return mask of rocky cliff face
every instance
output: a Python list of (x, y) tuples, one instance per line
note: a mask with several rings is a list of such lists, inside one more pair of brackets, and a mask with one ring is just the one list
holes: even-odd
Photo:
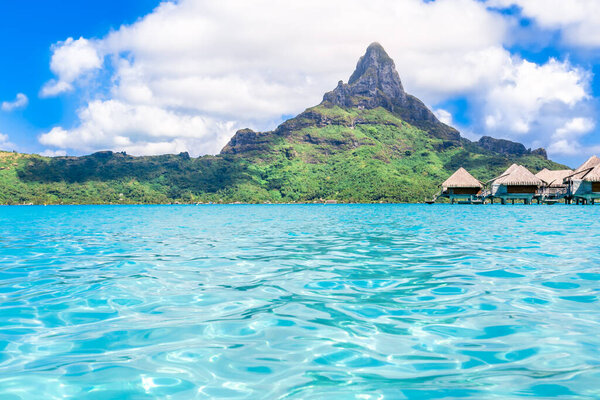
[[(363, 113), (370, 110), (374, 112), (380, 107), (392, 114), (389, 118), (398, 118), (423, 131), (430, 138), (444, 140), (435, 148), (439, 151), (466, 145), (472, 146), (471, 150), (482, 152), (490, 152), (504, 156), (514, 156), (537, 155), (547, 159), (546, 151), (542, 149), (531, 150), (519, 143), (488, 137), (484, 137), (474, 143), (462, 138), (457, 130), (439, 121), (431, 111), (418, 99), (405, 91), (393, 61), (379, 43), (373, 43), (367, 48), (366, 52), (359, 60), (355, 70), (347, 83), (340, 81), (335, 89), (325, 94), (321, 103), (316, 107), (308, 109), (296, 117), (284, 122), (274, 130), (269, 132), (255, 132), (249, 129), (243, 129), (237, 132), (223, 149), (221, 154), (246, 154), (267, 151), (272, 147), (272, 140), (289, 138), (291, 133), (310, 128), (345, 127), (352, 129), (365, 122), (360, 115), (350, 118), (337, 118), (336, 106), (348, 111)], [(385, 120), (377, 123), (385, 125)], [(315, 140), (309, 140), (310, 145)]]
[(435, 116), (419, 99), (406, 93), (402, 85), (400, 78), (393, 61), (379, 43), (373, 43), (367, 49), (365, 55), (361, 57), (354, 72), (346, 85), (341, 80), (334, 90), (325, 94), (323, 100), (324, 106), (356, 107), (369, 109), (382, 107), (392, 112), (411, 124), (428, 132), (434, 136), (447, 140), (460, 140), (459, 131), (440, 122)]
[(478, 145), (487, 150), (497, 153), (508, 155), (520, 156), (530, 154), (542, 156), (545, 159), (547, 159), (547, 154), (545, 149), (541, 148), (535, 149), (536, 150), (527, 149), (523, 144), (503, 139), (497, 139), (487, 136), (483, 136), (477, 143)]
[(261, 149), (263, 144), (261, 139), (260, 134), (250, 129), (242, 129), (237, 131), (235, 135), (231, 138), (228, 144), (222, 149), (221, 154), (233, 154), (242, 153), (259, 150)]
[(373, 42), (368, 48), (364, 56), (359, 59), (356, 69), (350, 78), (348, 84), (344, 84), (341, 80), (335, 90), (324, 95), (324, 101), (343, 107), (362, 106), (368, 108), (374, 108), (380, 106), (390, 109), (394, 103), (405, 103), (407, 96), (403, 88), (400, 78), (393, 61), (387, 54), (381, 45)]
[[(373, 109), (381, 107), (391, 112), (403, 120), (435, 137), (444, 139), (447, 145), (460, 145), (460, 133), (453, 128), (441, 123), (429, 109), (417, 98), (405, 92), (393, 60), (389, 56), (381, 45), (377, 43), (373, 43), (368, 47), (366, 53), (359, 59), (356, 68), (346, 85), (341, 80), (334, 90), (325, 94), (321, 106), (328, 108), (336, 106), (344, 108)], [(349, 122), (332, 120), (326, 116), (307, 110), (296, 117), (284, 122), (272, 132), (259, 133), (248, 129), (239, 130), (223, 149), (221, 154), (238, 154), (261, 150), (266, 146), (270, 136), (285, 137), (288, 132), (308, 126), (322, 127), (329, 125), (343, 125)], [(361, 121), (352, 121), (352, 125)]]

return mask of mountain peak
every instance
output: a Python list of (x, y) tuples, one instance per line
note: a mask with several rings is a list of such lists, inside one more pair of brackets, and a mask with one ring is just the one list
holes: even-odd
[(351, 84), (357, 80), (361, 76), (371, 67), (377, 69), (387, 64), (394, 64), (393, 60), (389, 56), (381, 44), (375, 42), (369, 45), (364, 55), (360, 57), (355, 70), (349, 80), (349, 84)]
[(394, 62), (390, 56), (387, 53), (381, 44), (375, 42), (369, 45), (364, 55), (359, 60), (355, 70), (349, 80), (348, 84), (354, 84), (367, 75), (373, 74), (377, 81), (386, 80), (395, 85), (397, 89), (399, 89), (403, 91), (399, 76), (396, 70)]
[(344, 84), (341, 80), (335, 90), (325, 94), (324, 101), (344, 107), (351, 107), (356, 106), (370, 108), (381, 106), (389, 109), (393, 103), (403, 103), (406, 99), (406, 94), (404, 90), (393, 60), (387, 53), (381, 44), (374, 42), (367, 49), (365, 53), (359, 60), (355, 70), (349, 79), (348, 84)]
[(401, 81), (393, 60), (379, 43), (375, 42), (368, 46), (365, 54), (360, 58), (354, 72), (349, 79), (348, 84), (354, 86), (356, 94), (360, 95), (375, 96), (378, 90), (391, 99), (402, 99), (405, 95)]
[(399, 116), (406, 121), (440, 138), (458, 141), (461, 137), (456, 130), (440, 122), (430, 110), (418, 99), (405, 92), (393, 60), (387, 53), (381, 44), (374, 42), (367, 49), (365, 53), (359, 60), (356, 67), (347, 84), (340, 81), (334, 90), (325, 94), (322, 101), (325, 106), (338, 106), (344, 108), (356, 108), (370, 109), (382, 107)]

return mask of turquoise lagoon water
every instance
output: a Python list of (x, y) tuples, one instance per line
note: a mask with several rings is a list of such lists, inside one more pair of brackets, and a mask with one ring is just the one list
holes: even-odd
[(492, 399), (533, 398), (600, 399), (600, 207), (556, 206), (338, 205), (278, 206), (225, 205), (221, 206), (110, 206), (0, 207), (0, 399), (212, 399), (414, 399), (455, 398)]

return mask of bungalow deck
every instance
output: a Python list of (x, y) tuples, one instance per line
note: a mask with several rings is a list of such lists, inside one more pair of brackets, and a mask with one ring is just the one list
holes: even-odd
[(552, 171), (545, 169), (534, 175), (523, 166), (513, 164), (500, 176), (485, 183), (480, 182), (463, 168), (458, 170), (442, 184), (440, 192), (431, 200), (426, 203), (431, 204), (443, 198), (449, 199), (451, 204), (482, 204), (498, 202), (502, 204), (513, 204), (517, 203), (530, 204), (554, 204), (563, 202), (567, 204), (600, 204), (600, 158), (593, 156), (575, 171), (568, 170)]

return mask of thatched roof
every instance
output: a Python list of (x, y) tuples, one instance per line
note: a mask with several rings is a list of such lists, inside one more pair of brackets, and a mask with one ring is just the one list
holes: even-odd
[(575, 172), (569, 169), (565, 170), (549, 170), (545, 168), (542, 171), (538, 172), (535, 176), (542, 180), (547, 186), (552, 187), (560, 187), (564, 186), (563, 180), (571, 175)]
[(593, 155), (583, 164), (574, 172), (580, 172), (587, 169), (595, 167), (600, 164), (600, 160), (597, 156)]
[(484, 188), (480, 181), (473, 177), (468, 171), (461, 167), (442, 184), (443, 191), (449, 188)]
[(509, 175), (510, 174), (514, 171), (519, 168), (519, 165), (513, 163), (501, 176)]
[(516, 186), (539, 186), (543, 185), (542, 180), (537, 177), (533, 174), (526, 168), (521, 165), (513, 164), (499, 177), (493, 181), (494, 184)]
[(572, 179), (584, 179), (588, 173), (590, 173), (592, 169), (599, 165), (600, 165), (600, 158), (594, 155), (594, 156), (590, 157), (587, 161), (578, 168), (575, 170), (575, 174), (570, 178)]
[(597, 165), (597, 166), (593, 168), (590, 172), (586, 174), (584, 179), (585, 181), (594, 182), (600, 182), (600, 164)]

